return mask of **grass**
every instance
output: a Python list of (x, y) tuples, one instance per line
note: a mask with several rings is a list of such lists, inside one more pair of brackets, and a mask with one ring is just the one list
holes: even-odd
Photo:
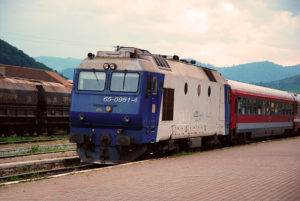
[(21, 179), (17, 176), (10, 176), (12, 177), (8, 177), (5, 179), (0, 180), (0, 184), (2, 184), (6, 182), (15, 181), (19, 180)]
[(23, 137), (15, 136), (5, 137), (1, 137), (0, 142), (7, 142), (11, 144), (14, 144), (15, 142), (24, 141), (32, 141), (50, 139), (50, 140), (53, 139), (57, 139), (68, 140), (69, 138), (69, 136), (67, 135), (54, 135), (50, 136), (46, 136), (32, 137)]
[(179, 152), (181, 153), (177, 153), (171, 156), (174, 157), (178, 157), (186, 155), (192, 155), (198, 152)]

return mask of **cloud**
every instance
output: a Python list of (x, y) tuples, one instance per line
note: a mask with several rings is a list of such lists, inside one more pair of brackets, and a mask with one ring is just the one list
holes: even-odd
[[(181, 0), (116, 0), (106, 1), (102, 0), (78, 1), (67, 0), (62, 2), (57, 0), (32, 1), (28, 5), (28, 1), (2, 0), (3, 4), (0, 8), (0, 31), (0, 36), (10, 42), (34, 56), (44, 55), (53, 56), (84, 57), (87, 51), (96, 51), (100, 49), (109, 49), (114, 45), (122, 45), (135, 46), (149, 50), (154, 53), (171, 54), (177, 54), (185, 58), (192, 57), (203, 62), (219, 66), (228, 66), (236, 64), (262, 60), (268, 60), (285, 65), (300, 63), (300, 38), (300, 15), (297, 9), (285, 5), (283, 0), (271, 0), (258, 1), (246, 0), (242, 1), (234, 0), (215, 0), (207, 1), (191, 0), (187, 1)], [(289, 5), (297, 4), (296, 1), (288, 0)], [(10, 12), (9, 8), (13, 8), (15, 12)]]

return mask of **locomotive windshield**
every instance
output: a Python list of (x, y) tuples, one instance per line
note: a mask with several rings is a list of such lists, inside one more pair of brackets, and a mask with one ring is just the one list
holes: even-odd
[(114, 92), (137, 92), (138, 88), (139, 80), (139, 74), (137, 73), (129, 73), (125, 71), (126, 72), (116, 72), (112, 73), (111, 83), (110, 88), (110, 90)]
[(92, 72), (82, 71), (81, 73), (80, 71), (78, 82), (78, 90), (97, 91), (103, 91), (105, 87), (106, 76), (106, 72)]

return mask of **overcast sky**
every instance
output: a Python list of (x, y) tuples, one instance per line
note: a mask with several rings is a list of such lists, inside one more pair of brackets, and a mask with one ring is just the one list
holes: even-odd
[(173, 0), (43, 0), (0, 0), (0, 38), (21, 49), (32, 57), (47, 56), (84, 58), (88, 52), (96, 53), (97, 50), (113, 50), (114, 45), (133, 46), (148, 50), (153, 53), (171, 55), (175, 54), (183, 58), (193, 58), (199, 61), (217, 66), (228, 66), (250, 62), (267, 60), (284, 65), (291, 65), (300, 64), (300, 0)]

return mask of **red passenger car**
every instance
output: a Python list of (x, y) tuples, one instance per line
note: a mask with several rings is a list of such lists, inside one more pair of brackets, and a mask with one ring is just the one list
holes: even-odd
[(231, 132), (248, 138), (253, 137), (260, 137), (274, 135), (278, 135), (286, 133), (291, 133), (293, 129), (294, 112), (293, 111), (294, 99), (291, 94), (287, 92), (239, 82), (229, 80), (228, 82), (231, 86), (231, 107), (230, 112), (231, 116), (230, 125)]

